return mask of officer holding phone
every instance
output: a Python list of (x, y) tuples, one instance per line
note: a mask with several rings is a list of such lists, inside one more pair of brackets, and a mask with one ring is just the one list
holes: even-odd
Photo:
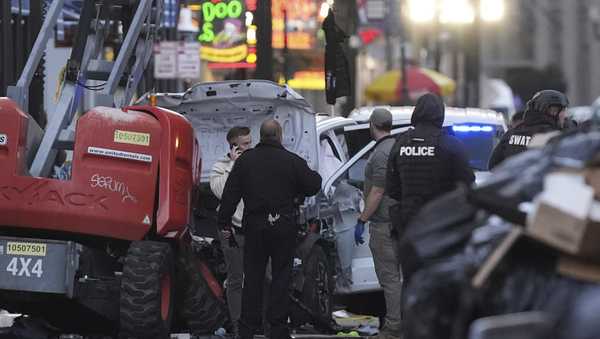
[[(220, 236), (227, 268), (227, 290), (226, 288), (228, 306), (233, 326), (231, 330), (236, 337), (239, 331), (237, 325), (241, 315), (243, 275), (243, 253), (244, 237), (241, 229), (244, 205), (244, 201), (240, 201), (230, 221), (231, 226), (221, 232)], [(210, 186), (213, 194), (221, 201), (225, 185), (236, 160), (247, 150), (251, 148), (252, 144), (252, 139), (249, 127), (241, 127), (237, 126), (230, 129), (226, 137), (230, 147), (230, 152), (214, 164), (210, 176)]]

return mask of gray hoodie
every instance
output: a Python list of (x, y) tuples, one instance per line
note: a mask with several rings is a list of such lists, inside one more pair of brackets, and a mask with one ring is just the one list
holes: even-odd
[[(216, 161), (212, 168), (209, 181), (210, 183), (210, 187), (214, 195), (220, 200), (222, 199), (222, 196), (226, 182), (235, 162), (228, 156), (230, 155), (226, 155), (221, 159)], [(232, 223), (234, 226), (241, 227), (242, 223), (244, 204), (242, 199), (237, 207), (235, 212), (232, 218)]]

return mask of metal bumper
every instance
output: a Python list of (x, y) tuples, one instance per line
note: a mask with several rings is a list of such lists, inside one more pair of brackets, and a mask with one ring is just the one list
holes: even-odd
[(0, 290), (6, 290), (55, 294), (61, 294), (73, 299), (75, 288), (75, 276), (79, 266), (79, 258), (83, 247), (75, 242), (39, 239), (0, 237)]

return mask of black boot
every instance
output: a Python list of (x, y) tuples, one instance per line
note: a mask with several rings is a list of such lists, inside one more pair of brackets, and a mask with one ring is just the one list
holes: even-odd
[(239, 324), (239, 322), (238, 321), (234, 321), (231, 328), (231, 335), (233, 339), (241, 339)]

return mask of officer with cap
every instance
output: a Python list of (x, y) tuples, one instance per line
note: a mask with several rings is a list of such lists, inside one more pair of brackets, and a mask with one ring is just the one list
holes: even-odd
[(554, 90), (543, 90), (538, 92), (528, 101), (523, 121), (520, 125), (508, 131), (501, 140), (494, 150), (489, 161), (489, 168), (492, 169), (507, 158), (522, 152), (526, 150), (534, 135), (549, 132), (562, 130), (565, 124), (566, 109), (569, 105), (569, 101), (565, 94)]
[(370, 132), (376, 144), (368, 159), (365, 169), (365, 180), (364, 185), (365, 207), (358, 219), (355, 228), (355, 240), (357, 245), (363, 244), (364, 225), (368, 220), (370, 237), (369, 246), (372, 253), (376, 273), (379, 283), (383, 288), (386, 305), (386, 313), (385, 322), (378, 335), (378, 339), (394, 339), (400, 337), (401, 325), (401, 306), (402, 274), (397, 251), (396, 239), (393, 239), (389, 211), (390, 205), (397, 203), (385, 193), (386, 174), (389, 155), (396, 140), (389, 134), (392, 128), (392, 115), (386, 108), (376, 108), (370, 116)]
[(391, 151), (387, 171), (386, 193), (392, 198), (399, 202), (390, 209), (393, 228), (397, 235), (401, 236), (404, 228), (413, 216), (427, 203), (443, 194), (454, 190), (459, 182), (470, 186), (475, 181), (474, 173), (470, 167), (466, 150), (463, 144), (455, 137), (445, 133), (442, 128), (445, 115), (444, 103), (439, 96), (432, 94), (426, 94), (418, 99), (411, 118), (411, 124), (414, 128), (400, 135)]

